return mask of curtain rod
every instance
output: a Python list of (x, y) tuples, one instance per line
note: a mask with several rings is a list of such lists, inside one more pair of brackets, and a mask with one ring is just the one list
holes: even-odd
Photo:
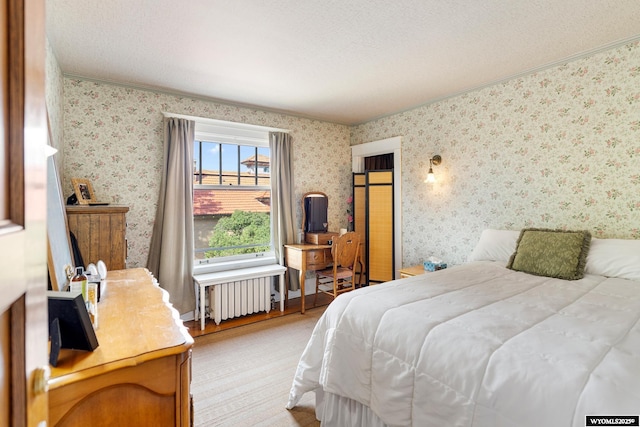
[(162, 112), (164, 117), (170, 117), (181, 118), (194, 121), (200, 123), (204, 124), (208, 124), (231, 127), (237, 127), (247, 129), (258, 130), (272, 132), (280, 132), (289, 133), (290, 130), (271, 127), (265, 126), (241, 123), (242, 122), (234, 122), (208, 118), (187, 115), (168, 112)]

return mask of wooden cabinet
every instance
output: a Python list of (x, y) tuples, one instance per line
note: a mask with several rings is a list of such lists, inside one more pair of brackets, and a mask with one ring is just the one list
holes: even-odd
[(400, 270), (399, 269), (400, 277), (401, 278), (412, 277), (417, 275), (424, 274), (426, 271), (423, 264), (419, 264), (421, 265), (417, 265), (409, 267), (404, 268)]
[(105, 263), (108, 270), (116, 270), (125, 269), (127, 252), (126, 239), (126, 214), (130, 208), (123, 206), (99, 206), (75, 205), (66, 207), (69, 230), (75, 235), (85, 266), (91, 263), (97, 263), (100, 259)]
[(191, 421), (191, 400), (190, 395), (192, 338), (180, 320), (177, 312), (168, 301), (168, 295), (145, 268), (108, 271), (103, 297), (98, 305), (98, 326), (96, 333), (99, 345), (93, 352), (62, 350), (56, 367), (52, 367), (49, 383), (49, 420), (51, 426), (113, 426), (120, 425), (189, 426)]

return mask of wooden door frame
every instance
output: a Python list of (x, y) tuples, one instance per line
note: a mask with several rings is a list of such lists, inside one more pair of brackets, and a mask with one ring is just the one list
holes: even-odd
[(352, 146), (352, 173), (364, 173), (364, 158), (370, 156), (393, 153), (394, 157), (394, 169), (393, 173), (394, 187), (394, 270), (394, 278), (400, 278), (399, 270), (402, 268), (402, 257), (403, 255), (402, 244), (402, 180), (401, 143), (403, 139), (399, 136)]
[[(44, 0), (4, 0), (0, 6), (7, 14), (1, 18), (6, 24), (7, 37), (0, 42), (3, 46), (2, 79), (7, 81), (0, 87), (3, 108), (0, 128), (3, 133), (0, 148), (5, 155), (1, 173), (6, 174), (6, 196), (0, 224), (0, 238), (3, 247), (0, 307), (3, 317), (3, 328), (8, 327), (8, 341), (5, 336), (0, 344), (7, 347), (12, 355), (0, 368), (10, 368), (10, 382), (2, 382), (3, 392), (8, 385), (9, 401), (9, 421), (11, 425), (38, 426), (47, 421), (47, 403), (46, 382), (48, 370), (48, 329), (46, 287), (46, 165), (44, 161), (44, 149), (46, 145), (45, 80), (45, 43)], [(5, 399), (0, 409), (5, 411), (7, 403)]]

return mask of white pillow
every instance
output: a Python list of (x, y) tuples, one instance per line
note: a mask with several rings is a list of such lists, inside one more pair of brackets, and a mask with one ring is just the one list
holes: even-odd
[(640, 240), (606, 239), (602, 239), (592, 238), (589, 251), (586, 262), (585, 273), (609, 277), (616, 277), (640, 281)]
[(500, 261), (506, 264), (516, 249), (517, 241), (520, 235), (520, 230), (503, 230), (485, 229), (482, 233), (479, 241), (469, 258), (468, 261)]

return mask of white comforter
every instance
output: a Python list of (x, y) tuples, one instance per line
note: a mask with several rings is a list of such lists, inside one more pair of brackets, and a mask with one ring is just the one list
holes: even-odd
[(299, 363), (287, 407), (294, 407), (304, 393), (318, 389), (353, 399), (369, 407), (388, 425), (440, 426), (585, 426), (585, 415), (640, 415), (640, 282), (590, 275), (579, 281), (565, 281), (515, 272), (493, 263), (472, 263), (466, 265), (361, 289), (340, 296), (329, 306), (317, 325)]

